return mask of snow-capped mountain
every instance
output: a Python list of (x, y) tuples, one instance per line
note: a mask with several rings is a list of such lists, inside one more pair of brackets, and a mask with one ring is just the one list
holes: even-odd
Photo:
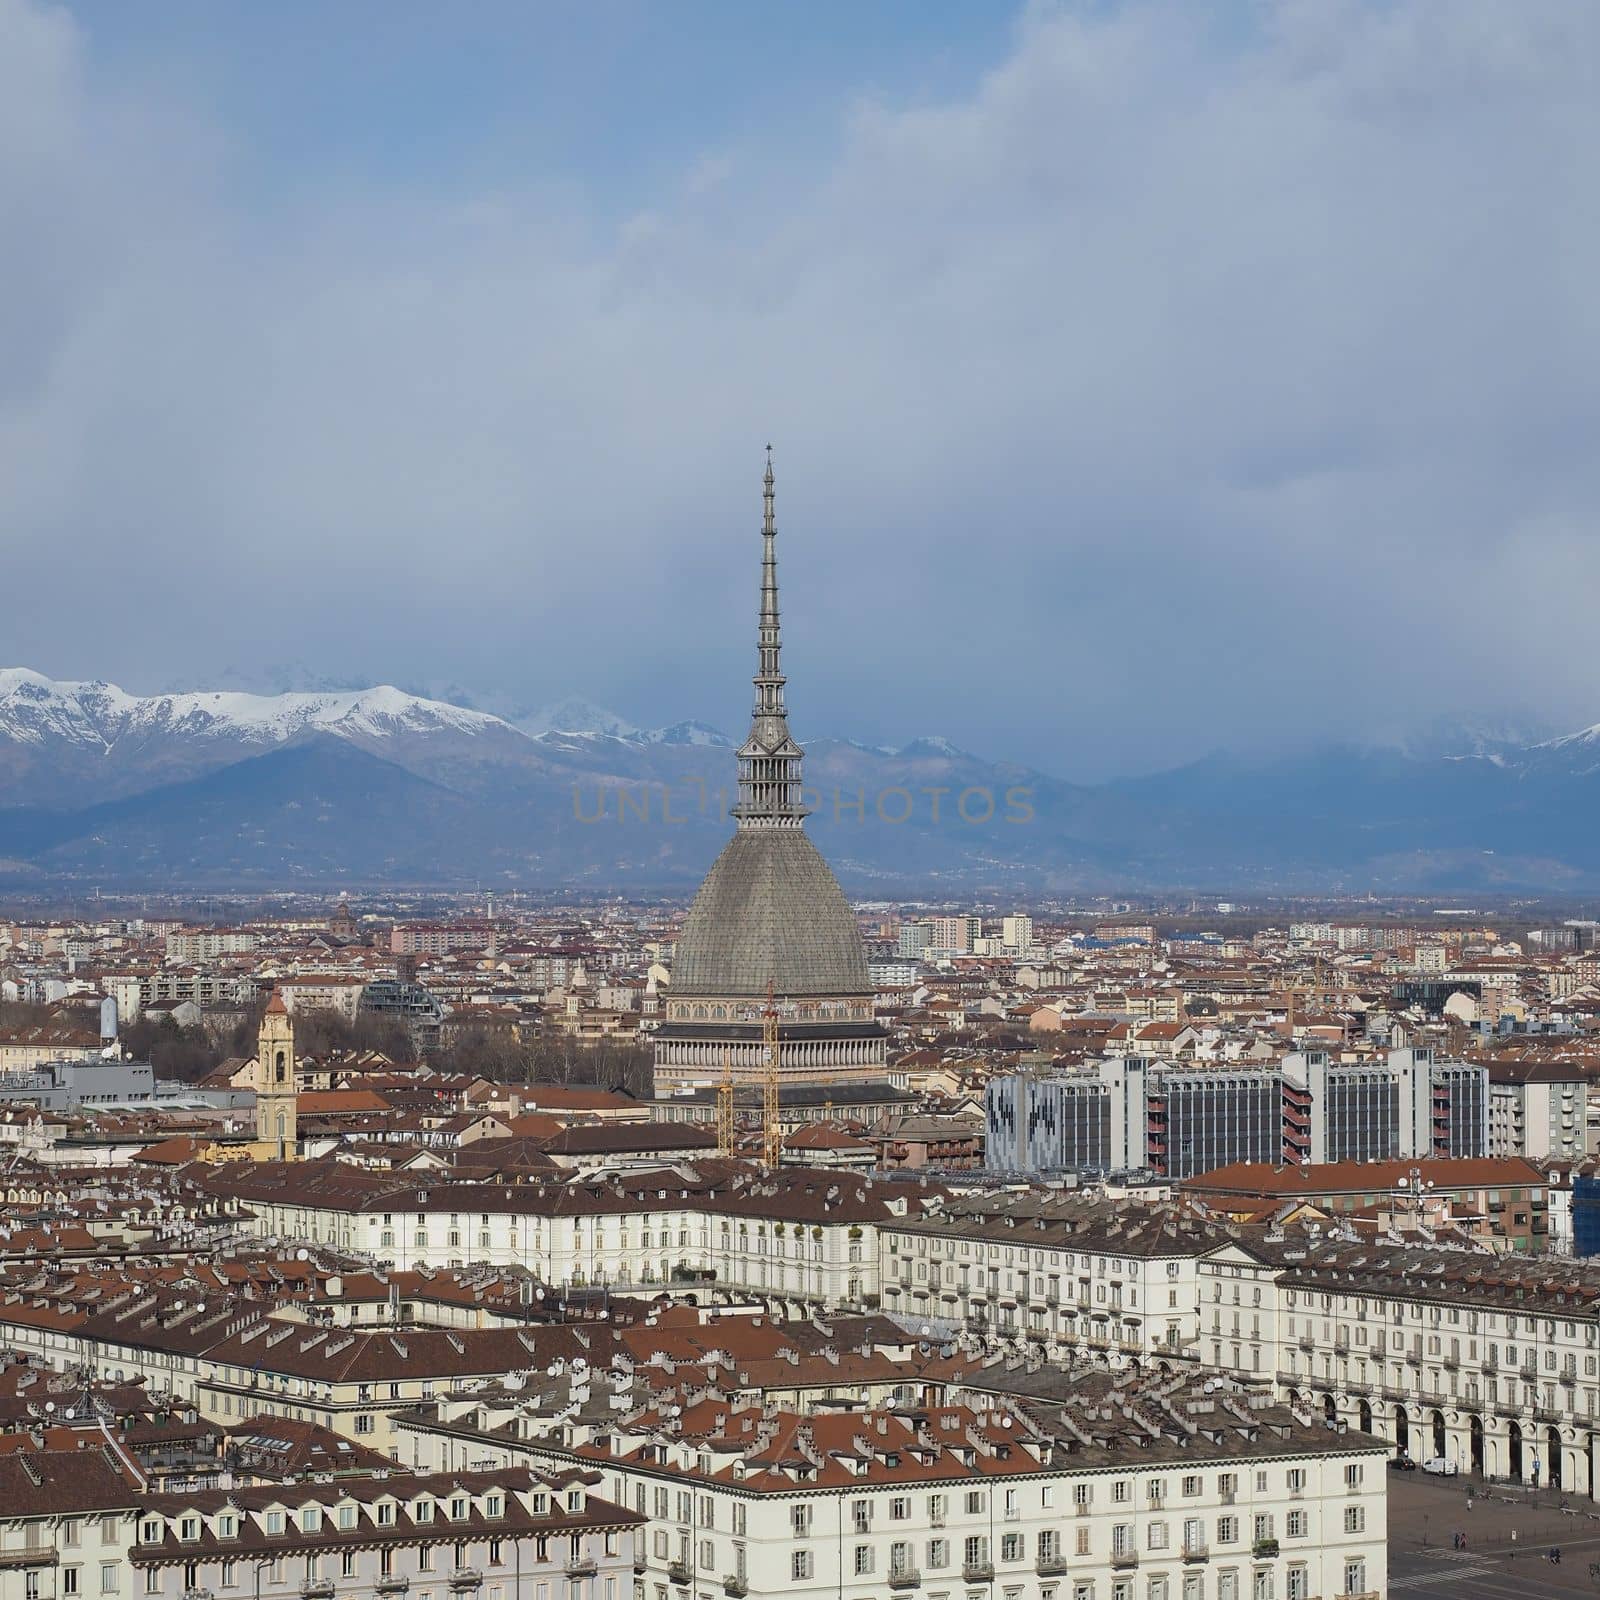
[(218, 740), (265, 746), (281, 744), (311, 729), (342, 737), (375, 739), (446, 730), (471, 734), (511, 728), (496, 717), (441, 702), (422, 699), (389, 686), (355, 691), (261, 695), (230, 691), (192, 692), (141, 697), (106, 682), (61, 682), (24, 668), (0, 669), (0, 738), (40, 746), (59, 741), (109, 753), (124, 741), (176, 735), (195, 741)]
[(197, 691), (139, 696), (110, 683), (58, 681), (24, 668), (0, 669), (0, 804), (56, 807), (104, 801), (188, 778), (307, 739), (332, 737), (430, 778), (487, 760), (534, 759), (527, 737), (497, 717), (383, 686), (369, 689), (263, 695), (236, 691)]
[(550, 734), (599, 734), (611, 737), (639, 737), (640, 730), (619, 715), (580, 697), (570, 697), (530, 714), (516, 717), (515, 724), (524, 732), (534, 737)]

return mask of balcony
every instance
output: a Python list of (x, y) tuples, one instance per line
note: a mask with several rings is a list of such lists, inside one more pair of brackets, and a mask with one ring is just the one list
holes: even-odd
[(335, 1592), (335, 1584), (331, 1579), (319, 1578), (304, 1580), (299, 1587), (302, 1600), (330, 1600)]
[(747, 1576), (740, 1574), (730, 1574), (723, 1577), (723, 1586), (725, 1594), (739, 1600), (748, 1595), (749, 1589)]
[(1182, 1561), (1190, 1563), (1204, 1562), (1209, 1560), (1209, 1546), (1204, 1543), (1186, 1543), (1182, 1550)]
[(1255, 1559), (1272, 1559), (1277, 1557), (1279, 1553), (1279, 1542), (1276, 1538), (1256, 1540), (1252, 1547), (1252, 1554)]
[(669, 1565), (668, 1571), (669, 1581), (675, 1585), (682, 1586), (687, 1586), (691, 1580), (690, 1570), (686, 1562), (674, 1559)]
[(1131, 1548), (1122, 1549), (1114, 1549), (1110, 1557), (1110, 1565), (1115, 1570), (1124, 1570), (1136, 1567), (1139, 1561), (1138, 1550)]
[(0, 1569), (12, 1569), (35, 1568), (58, 1565), (59, 1555), (53, 1546), (37, 1545), (16, 1549), (0, 1551)]
[(384, 1594), (394, 1594), (406, 1592), (409, 1588), (409, 1577), (391, 1574), (376, 1578), (374, 1586), (377, 1593)]
[(448, 1586), (453, 1590), (467, 1590), (481, 1587), (483, 1580), (482, 1570), (474, 1567), (458, 1567), (451, 1572)]
[(990, 1583), (994, 1581), (995, 1571), (992, 1561), (982, 1561), (980, 1562), (964, 1562), (962, 1569), (963, 1581), (967, 1583)]
[(597, 1560), (591, 1556), (581, 1555), (569, 1557), (565, 1563), (564, 1569), (567, 1576), (575, 1578), (594, 1575), (597, 1570)]
[(1042, 1577), (1058, 1577), (1066, 1574), (1070, 1569), (1070, 1563), (1064, 1555), (1054, 1554), (1050, 1555), (1041, 1555), (1036, 1562), (1036, 1573)]
[(1220, 1491), (1219, 1497), (1221, 1505), (1230, 1506), (1236, 1504), (1236, 1491), (1232, 1489), (1224, 1489)]
[(208, 1588), (194, 1588), (184, 1590), (184, 1600), (213, 1600), (213, 1591)]
[(891, 1590), (905, 1590), (917, 1587), (923, 1582), (920, 1570), (912, 1567), (891, 1567), (888, 1576), (888, 1584)]

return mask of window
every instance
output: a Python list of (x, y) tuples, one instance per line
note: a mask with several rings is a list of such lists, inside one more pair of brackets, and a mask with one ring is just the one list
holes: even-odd
[[(791, 1505), (791, 1519), (793, 1536), (802, 1538), (810, 1536), (812, 1516), (812, 1507), (808, 1502)], [(658, 1500), (664, 1499), (664, 1490), (658, 1496)], [(665, 1515), (664, 1510), (658, 1508), (658, 1515)]]
[(982, 1514), (985, 1509), (984, 1495), (982, 1491), (968, 1491), (965, 1497), (965, 1510), (968, 1515), (975, 1515)]
[(220, 1567), (220, 1586), (224, 1588), (230, 1588), (237, 1585), (237, 1562), (231, 1558), (222, 1560)]
[(62, 1568), (61, 1573), (61, 1592), (63, 1596), (78, 1596), (80, 1592), (79, 1575), (80, 1569), (74, 1566)]
[(1008, 1562), (1021, 1560), (1024, 1553), (1023, 1538), (1020, 1533), (1013, 1532), (1003, 1535), (1001, 1542), (1001, 1559)]
[(356, 1575), (356, 1552), (352, 1550), (341, 1551), (341, 1576), (348, 1578)]
[(1127, 1504), (1131, 1498), (1131, 1486), (1128, 1480), (1117, 1480), (1113, 1482), (1112, 1491), (1113, 1504)]
[(307, 1533), (316, 1533), (320, 1531), (322, 1526), (322, 1513), (320, 1507), (305, 1507), (301, 1515), (301, 1529)]
[(155, 1567), (149, 1567), (144, 1574), (144, 1593), (149, 1594), (159, 1594), (161, 1590), (162, 1573), (160, 1569)]
[(792, 1579), (796, 1581), (809, 1580), (813, 1574), (813, 1560), (812, 1553), (806, 1549), (792, 1552), (791, 1567)]
[(1344, 1480), (1347, 1486), (1354, 1487), (1360, 1485), (1363, 1480), (1363, 1468), (1361, 1463), (1347, 1463), (1344, 1470)]
[(266, 1513), (265, 1524), (267, 1535), (281, 1535), (284, 1531), (284, 1513), (280, 1511), (270, 1511)]
[(1181, 1487), (1182, 1495), (1191, 1497), (1201, 1495), (1203, 1488), (1203, 1478), (1197, 1474), (1183, 1476)]
[(385, 1501), (379, 1503), (376, 1509), (376, 1519), (379, 1526), (393, 1526), (395, 1519), (395, 1506), (393, 1502)]
[(1231, 1516), (1223, 1516), (1218, 1519), (1217, 1526), (1217, 1543), (1224, 1544), (1235, 1542), (1239, 1538), (1238, 1527), (1238, 1518)]
[(870, 1574), (873, 1570), (873, 1547), (868, 1544), (862, 1544), (854, 1547), (853, 1558), (853, 1573), (858, 1576)]
[(1345, 1507), (1344, 1518), (1344, 1529), (1347, 1534), (1357, 1534), (1363, 1532), (1365, 1527), (1365, 1507), (1358, 1505)]
[(891, 1520), (909, 1520), (911, 1503), (909, 1496), (893, 1497), (890, 1502), (889, 1516)]
[(1349, 1594), (1360, 1594), (1366, 1592), (1365, 1559), (1353, 1558), (1346, 1561), (1344, 1565), (1344, 1593)]
[(1289, 1511), (1286, 1517), (1286, 1533), (1288, 1537), (1293, 1538), (1303, 1537), (1306, 1532), (1307, 1523), (1306, 1512), (1297, 1509)]
[(941, 1569), (949, 1563), (949, 1542), (941, 1538), (929, 1541), (927, 1548), (928, 1566), (932, 1569)]
[(1148, 1548), (1153, 1551), (1163, 1550), (1167, 1548), (1168, 1540), (1168, 1524), (1164, 1521), (1153, 1521), (1148, 1525), (1147, 1538)]
[(1273, 1536), (1274, 1519), (1272, 1513), (1264, 1513), (1255, 1515), (1253, 1525), (1253, 1536), (1256, 1541), (1270, 1540)]

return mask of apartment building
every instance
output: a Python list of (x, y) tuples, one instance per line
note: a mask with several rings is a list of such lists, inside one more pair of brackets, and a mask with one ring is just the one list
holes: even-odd
[(951, 1200), (936, 1216), (887, 1224), (879, 1232), (883, 1305), (892, 1314), (1005, 1338), (1025, 1335), (1054, 1347), (1063, 1360), (1082, 1354), (1116, 1364), (1193, 1359), (1198, 1336), (1198, 1264), (1228, 1240), (1225, 1229), (1169, 1208), (1137, 1207), (1103, 1199), (1031, 1191), (1020, 1194), (964, 1196)]
[(1481, 1235), (1497, 1249), (1544, 1252), (1548, 1238), (1548, 1179), (1543, 1170), (1520, 1158), (1347, 1162), (1290, 1166), (1236, 1163), (1185, 1181), (1182, 1190), (1219, 1216), (1243, 1222), (1265, 1211), (1309, 1206), (1338, 1217), (1360, 1213), (1371, 1224), (1387, 1227), (1391, 1218), (1414, 1230), (1432, 1228), (1442, 1215), (1456, 1213), (1468, 1227), (1481, 1218)]
[(1600, 1274), (1589, 1265), (1547, 1263), (1517, 1256), (1484, 1259), (1464, 1252), (1375, 1250), (1344, 1242), (1284, 1263), (1275, 1285), (1281, 1301), (1280, 1385), (1287, 1394), (1353, 1427), (1375, 1430), (1415, 1457), (1441, 1456), (1475, 1472), (1555, 1486), (1592, 1497), (1600, 1490), (1596, 1438), (1600, 1430)]
[(690, 1166), (612, 1173), (603, 1178), (544, 1183), (423, 1185), (356, 1171), (341, 1162), (239, 1164), (216, 1171), (207, 1182), (217, 1192), (249, 1208), (254, 1231), (261, 1237), (294, 1238), (360, 1251), (396, 1266), (435, 1268), (480, 1264), (524, 1268), (555, 1287), (718, 1288), (811, 1306), (876, 1305), (879, 1297), (877, 1231), (880, 1225), (938, 1208), (947, 1192), (937, 1183), (890, 1183), (857, 1174), (797, 1167), (769, 1176), (743, 1165), (709, 1159)]
[(237, 928), (217, 929), (183, 929), (169, 933), (165, 940), (166, 960), (172, 964), (189, 964), (216, 960), (225, 956), (254, 953), (260, 940), (255, 932)]
[(1492, 1063), (1487, 1067), (1490, 1099), (1488, 1154), (1499, 1156), (1520, 1156), (1535, 1160), (1577, 1161), (1589, 1154), (1590, 1074), (1578, 1065), (1546, 1061), (1512, 1060)]
[(127, 1560), (132, 1570), (125, 1594), (173, 1599), (329, 1600), (384, 1595), (446, 1600), (629, 1600), (642, 1516), (595, 1496), (596, 1472), (538, 1473), (523, 1469), (427, 1476), (388, 1475), (148, 1496), (141, 1504)]
[(1250, 1395), (1176, 1379), (1148, 1385), (1049, 1370), (1034, 1393), (1017, 1387), (931, 1393), (923, 1403), (882, 1407), (847, 1402), (799, 1411), (686, 1390), (680, 1403), (636, 1405), (629, 1382), (598, 1378), (586, 1402), (553, 1415), (518, 1406), (516, 1394), (452, 1395), (401, 1420), (426, 1471), (460, 1459), (532, 1460), (550, 1469), (581, 1466), (598, 1470), (609, 1497), (650, 1517), (640, 1590), (647, 1600), (704, 1600), (788, 1593), (814, 1600), (876, 1600), (886, 1594), (953, 1600), (1001, 1595), (1052, 1600), (1245, 1600), (1259, 1596), (1378, 1595), (1386, 1584), (1384, 1444), (1370, 1438), (1309, 1426), (1261, 1392)]

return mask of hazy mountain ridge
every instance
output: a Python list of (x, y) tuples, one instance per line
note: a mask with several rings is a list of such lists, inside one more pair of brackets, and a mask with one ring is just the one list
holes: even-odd
[[(285, 883), (315, 879), (444, 884), (472, 881), (687, 889), (726, 839), (736, 769), (728, 736), (698, 721), (647, 731), (586, 702), (564, 702), (529, 732), (504, 718), (385, 686), (261, 696), (228, 690), (136, 697), (106, 683), (60, 683), (23, 669), (0, 671), (0, 869), (10, 882), (89, 876), (100, 882)], [(1600, 726), (1526, 745), (1507, 744), (1478, 730), (1430, 736), (1421, 747), (1341, 747), (1256, 760), (1219, 755), (1147, 777), (1085, 786), (975, 755), (936, 734), (881, 748), (842, 738), (805, 737), (812, 831), (846, 883), (859, 888), (1030, 886), (1053, 889), (1184, 886), (1339, 889), (1599, 889)]]

